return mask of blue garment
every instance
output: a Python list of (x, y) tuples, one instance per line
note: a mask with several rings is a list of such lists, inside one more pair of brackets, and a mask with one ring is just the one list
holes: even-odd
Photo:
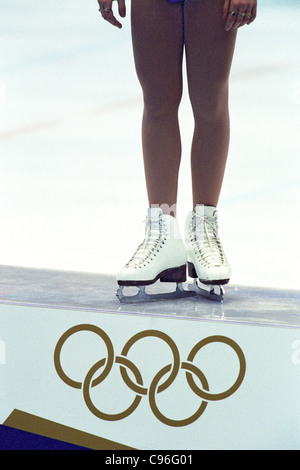
[(168, 0), (172, 3), (178, 3), (184, 1), (182, 0)]

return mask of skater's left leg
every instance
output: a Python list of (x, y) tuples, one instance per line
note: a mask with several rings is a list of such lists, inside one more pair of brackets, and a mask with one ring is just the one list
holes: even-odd
[(186, 52), (187, 74), (189, 93), (194, 116), (195, 124), (191, 155), (192, 184), (193, 196), (193, 210), (187, 218), (185, 236), (188, 255), (189, 276), (200, 279), (202, 284), (210, 286), (208, 297), (214, 290), (211, 286), (226, 284), (230, 280), (231, 269), (227, 260), (218, 235), (217, 206), (223, 180), (227, 158), (229, 143), (228, 83), (236, 37), (236, 31), (225, 31), (225, 21), (223, 17), (224, 0), (185, 0), (184, 7), (184, 33)]
[(184, 32), (186, 52), (188, 87), (195, 121), (195, 125), (191, 156), (193, 200), (194, 207), (198, 204), (217, 206), (223, 180), (228, 151), (229, 141), (228, 83), (236, 37), (236, 31), (225, 31), (225, 22), (223, 18), (223, 0), (185, 0), (184, 7)]

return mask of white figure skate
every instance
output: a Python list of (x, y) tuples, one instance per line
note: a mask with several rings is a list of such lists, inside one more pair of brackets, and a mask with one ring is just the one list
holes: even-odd
[[(187, 257), (185, 247), (180, 235), (178, 223), (175, 217), (164, 214), (160, 208), (148, 208), (144, 240), (141, 244), (133, 256), (120, 272), (117, 273), (117, 280), (119, 287), (116, 294), (120, 302), (132, 303), (139, 302), (184, 298), (196, 294), (191, 291), (183, 289), (183, 284), (186, 280), (186, 267)], [(148, 294), (145, 287), (158, 281), (162, 282), (176, 282), (176, 291), (167, 293)], [(136, 286), (139, 290), (136, 295), (124, 295), (123, 291), (125, 286)]]
[[(188, 288), (200, 295), (212, 300), (223, 301), (225, 292), (224, 285), (228, 283), (230, 279), (231, 270), (222, 247), (218, 234), (218, 229), (217, 210), (214, 206), (197, 205), (194, 211), (189, 214), (186, 222), (185, 231), (185, 241), (188, 257), (188, 275), (194, 280), (193, 284), (189, 284)], [(215, 291), (218, 287), (219, 292)]]

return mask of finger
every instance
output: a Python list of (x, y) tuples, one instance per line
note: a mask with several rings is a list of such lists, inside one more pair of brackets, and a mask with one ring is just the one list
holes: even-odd
[(251, 17), (248, 18), (248, 20), (247, 24), (251, 24), (256, 18), (257, 14), (257, 6), (255, 5), (252, 9), (250, 13)]
[(248, 5), (247, 3), (245, 4), (243, 9), (239, 10), (242, 12), (242, 15), (239, 15), (243, 17), (238, 27), (241, 27), (247, 24), (253, 20), (253, 15), (252, 11), (255, 4), (256, 4), (256, 0), (252, 0), (252, 2), (248, 1)]
[(244, 16), (242, 21), (239, 27), (242, 27), (247, 24), (249, 19), (247, 15), (248, 15), (248, 12), (245, 12), (245, 16)]
[(99, 6), (99, 10), (104, 20), (108, 21), (110, 23), (114, 26), (119, 27), (117, 28), (122, 28), (122, 25), (115, 17), (112, 10), (112, 0), (98, 0)]
[(246, 24), (250, 24), (253, 16), (253, 10), (251, 7), (250, 10), (247, 11), (246, 18)]
[(230, 0), (226, 0), (224, 1), (223, 10), (223, 18), (226, 19), (228, 17), (230, 4)]
[(251, 6), (244, 12), (246, 13), (240, 26), (241, 27), (245, 25), (249, 24), (250, 21), (252, 17), (252, 8)]
[(244, 11), (239, 11), (236, 17), (236, 20), (233, 26), (232, 25), (232, 29), (236, 29), (240, 27), (243, 23), (244, 20), (246, 16), (246, 12)]
[(117, 28), (122, 28), (122, 25), (115, 17), (112, 10), (108, 11), (110, 12), (103, 12), (102, 17), (103, 15), (103, 18), (114, 26), (119, 27)]
[(126, 15), (126, 9), (125, 0), (118, 0), (118, 8), (119, 14), (121, 17), (125, 17)]
[(225, 25), (225, 29), (228, 31), (235, 28), (234, 27), (239, 19), (238, 17), (240, 5), (240, 0), (230, 0), (228, 7), (228, 13), (227, 20)]
[(233, 10), (231, 7), (230, 10), (228, 14), (227, 19), (225, 26), (225, 30), (228, 31), (232, 29), (234, 24), (235, 24), (236, 19), (238, 12), (239, 11)]

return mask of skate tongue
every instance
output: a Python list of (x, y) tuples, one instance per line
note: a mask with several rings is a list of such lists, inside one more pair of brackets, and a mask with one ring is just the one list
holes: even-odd
[(147, 213), (148, 218), (153, 219), (158, 219), (162, 213), (163, 213), (161, 208), (148, 208)]
[(146, 237), (148, 237), (152, 239), (158, 239), (160, 235), (160, 227), (159, 220), (160, 222), (160, 217), (163, 213), (161, 208), (157, 207), (153, 208), (148, 208), (147, 213), (147, 217), (148, 223), (146, 227)]
[(216, 207), (212, 206), (202, 205), (196, 205), (195, 210), (196, 215), (201, 216), (213, 217), (215, 215), (216, 211)]

